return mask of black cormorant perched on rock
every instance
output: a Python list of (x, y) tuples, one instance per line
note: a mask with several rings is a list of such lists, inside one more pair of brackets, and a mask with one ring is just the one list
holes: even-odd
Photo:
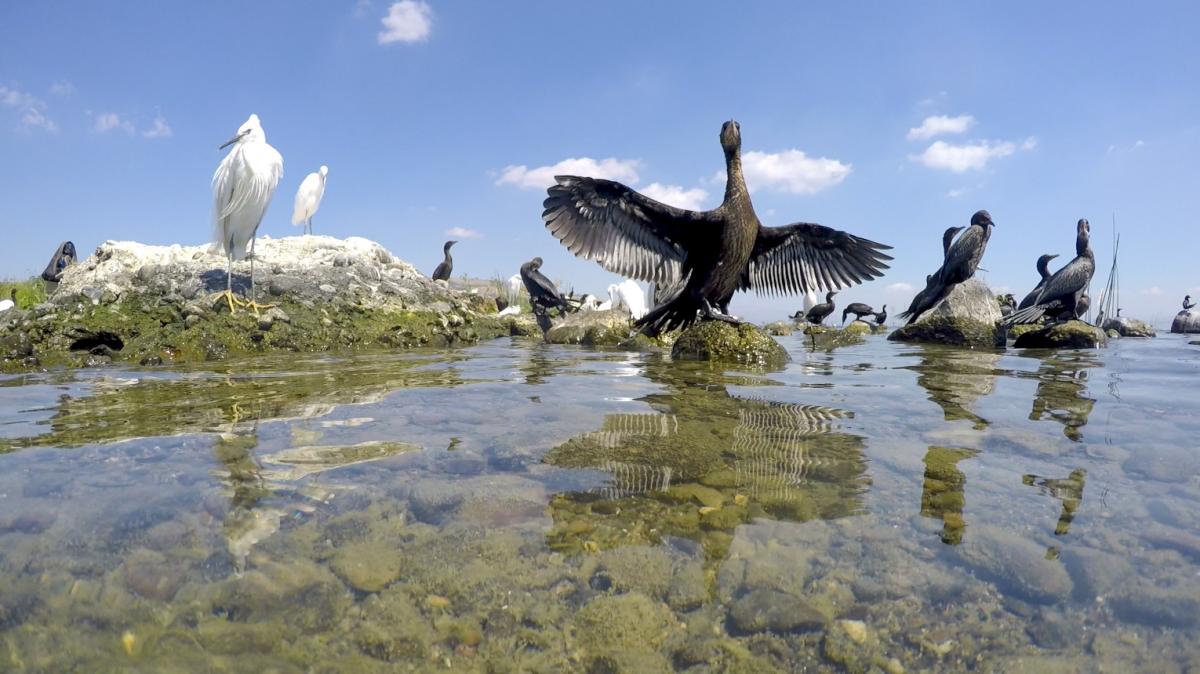
[(1036, 299), (1038, 294), (1045, 284), (1047, 280), (1051, 275), (1048, 268), (1049, 262), (1059, 256), (1056, 254), (1044, 254), (1039, 257), (1036, 265), (1040, 278), (1039, 282), (1031, 292), (1026, 295), (1017, 308), (1024, 309), (1032, 305)]
[(833, 296), (838, 293), (835, 291), (831, 291), (826, 294), (826, 301), (815, 305), (805, 314), (806, 320), (813, 324), (820, 325), (824, 319), (834, 311), (834, 307)]
[(684, 210), (658, 202), (619, 183), (596, 178), (557, 176), (544, 203), (543, 219), (551, 233), (575, 255), (598, 262), (603, 268), (623, 276), (668, 287), (684, 282), (680, 290), (635, 323), (647, 335), (688, 326), (700, 318), (737, 322), (725, 312), (735, 291), (749, 289), (761, 293), (781, 294), (804, 293), (811, 289), (837, 290), (881, 276), (891, 258), (882, 252), (891, 247), (817, 224), (797, 223), (780, 227), (763, 227), (752, 206), (742, 169), (740, 125), (732, 120), (722, 125), (719, 139), (725, 155), (727, 183), (723, 203), (715, 209), (702, 212)]
[(1076, 257), (1052, 275), (1046, 282), (1031, 306), (1016, 311), (1001, 320), (1006, 325), (1032, 323), (1047, 314), (1060, 319), (1069, 320), (1082, 314), (1090, 302), (1085, 293), (1095, 271), (1095, 262), (1089, 239), (1090, 225), (1086, 219), (1080, 219), (1077, 224)]
[(884, 325), (888, 316), (886, 306), (886, 304), (882, 306), (881, 311), (874, 314), (874, 318), (877, 325)]
[(972, 277), (977, 269), (985, 251), (994, 224), (989, 213), (985, 210), (980, 210), (972, 216), (970, 227), (954, 240), (947, 253), (939, 279), (949, 292), (950, 286), (964, 282)]
[(435, 269), (432, 275), (432, 280), (443, 280), (448, 281), (451, 275), (453, 268), (453, 261), (450, 252), (450, 248), (458, 241), (451, 240), (444, 243), (444, 259)]
[(1190, 299), (1190, 295), (1185, 295), (1183, 302), (1183, 308), (1185, 311), (1191, 309), (1197, 305), (1193, 302), (1189, 302)]
[(554, 308), (567, 310), (567, 303), (553, 283), (539, 271), (543, 260), (539, 257), (535, 257), (530, 261), (523, 264), (520, 269), (521, 278), (530, 296), (530, 302), (535, 311), (543, 311)]
[(908, 309), (900, 314), (900, 318), (908, 318), (907, 324), (911, 324), (923, 313), (934, 306), (948, 291), (941, 278), (956, 234), (966, 228), (961, 226), (947, 227), (943, 234), (943, 262), (933, 274), (927, 275), (925, 287), (915, 295)]
[(855, 302), (846, 306), (843, 311), (843, 325), (845, 322), (848, 314), (855, 314), (856, 320), (860, 320), (865, 315), (874, 315), (874, 309), (868, 305), (859, 302)]
[(74, 244), (70, 241), (64, 241), (60, 245), (44, 270), (42, 274), (42, 279), (49, 282), (56, 283), (61, 280), (61, 275), (66, 267), (76, 262), (76, 252)]

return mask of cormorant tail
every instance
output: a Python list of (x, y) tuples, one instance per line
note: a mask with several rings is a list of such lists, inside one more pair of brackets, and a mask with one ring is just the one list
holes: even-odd
[(1009, 327), (1014, 325), (1034, 323), (1045, 314), (1045, 308), (1035, 304), (1035, 305), (1015, 311), (1007, 316), (1002, 318), (1001, 323), (1004, 327)]

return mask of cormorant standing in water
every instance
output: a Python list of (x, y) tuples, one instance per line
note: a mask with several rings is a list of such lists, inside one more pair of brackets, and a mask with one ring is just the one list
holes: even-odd
[(446, 241), (443, 248), (444, 252), (444, 259), (435, 269), (432, 276), (432, 280), (443, 280), (448, 281), (451, 275), (453, 268), (453, 261), (450, 253), (450, 249), (457, 241)]
[(856, 320), (860, 320), (865, 315), (874, 315), (874, 309), (867, 304), (856, 302), (846, 306), (843, 311), (843, 326), (849, 313), (855, 314)]
[(876, 325), (884, 325), (888, 315), (886, 308), (886, 304), (882, 307), (881, 311), (874, 314), (874, 318), (876, 322)]
[(901, 318), (908, 318), (907, 324), (914, 322), (919, 316), (932, 307), (943, 297), (946, 290), (945, 286), (941, 281), (941, 277), (946, 264), (955, 235), (966, 228), (961, 226), (953, 226), (946, 229), (943, 234), (943, 262), (934, 273), (926, 276), (926, 286), (913, 299), (908, 310), (900, 314)]
[(809, 323), (820, 325), (824, 319), (834, 311), (834, 307), (833, 297), (838, 291), (831, 291), (826, 294), (826, 301), (814, 306), (806, 313), (805, 317)]
[(1090, 247), (1090, 225), (1086, 219), (1080, 219), (1077, 224), (1076, 257), (1046, 280), (1033, 305), (1017, 311), (1002, 319), (1002, 324), (1009, 325), (1031, 323), (1048, 314), (1054, 317), (1069, 320), (1082, 314), (1090, 303), (1086, 290), (1094, 273), (1095, 267), (1094, 254)]
[(614, 181), (582, 177), (557, 175), (544, 203), (543, 219), (551, 233), (575, 255), (598, 262), (602, 267), (623, 276), (670, 287), (682, 283), (680, 290), (636, 322), (636, 326), (648, 336), (690, 325), (700, 318), (738, 322), (725, 312), (734, 291), (752, 289), (759, 293), (800, 294), (812, 289), (836, 290), (881, 276), (891, 258), (882, 252), (891, 247), (817, 224), (797, 223), (780, 227), (762, 227), (752, 205), (742, 172), (740, 124), (731, 120), (721, 126), (720, 141), (725, 155), (727, 182), (723, 203), (714, 210), (702, 212), (685, 210), (663, 204)]
[(1033, 290), (1021, 301), (1017, 308), (1024, 309), (1032, 305), (1036, 299), (1038, 294), (1052, 274), (1048, 270), (1048, 263), (1059, 255), (1055, 254), (1044, 254), (1039, 257), (1036, 265), (1040, 280)]
[(1193, 302), (1189, 304), (1190, 295), (1185, 295), (1183, 302), (1183, 308), (1185, 311), (1191, 309), (1197, 305)]

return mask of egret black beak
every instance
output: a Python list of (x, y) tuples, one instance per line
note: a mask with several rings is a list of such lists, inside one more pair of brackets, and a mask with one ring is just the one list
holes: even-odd
[(236, 135), (218, 147), (219, 151), (220, 150), (225, 148), (241, 139), (244, 136), (249, 133), (249, 129)]

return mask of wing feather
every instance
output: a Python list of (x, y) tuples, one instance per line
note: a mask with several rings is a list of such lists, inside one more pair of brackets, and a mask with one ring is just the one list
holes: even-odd
[(748, 274), (743, 276), (742, 289), (749, 288), (761, 294), (802, 294), (811, 291), (838, 290), (882, 276), (892, 258), (883, 252), (891, 247), (841, 231), (811, 223), (796, 223), (780, 227), (761, 227), (749, 264)]

